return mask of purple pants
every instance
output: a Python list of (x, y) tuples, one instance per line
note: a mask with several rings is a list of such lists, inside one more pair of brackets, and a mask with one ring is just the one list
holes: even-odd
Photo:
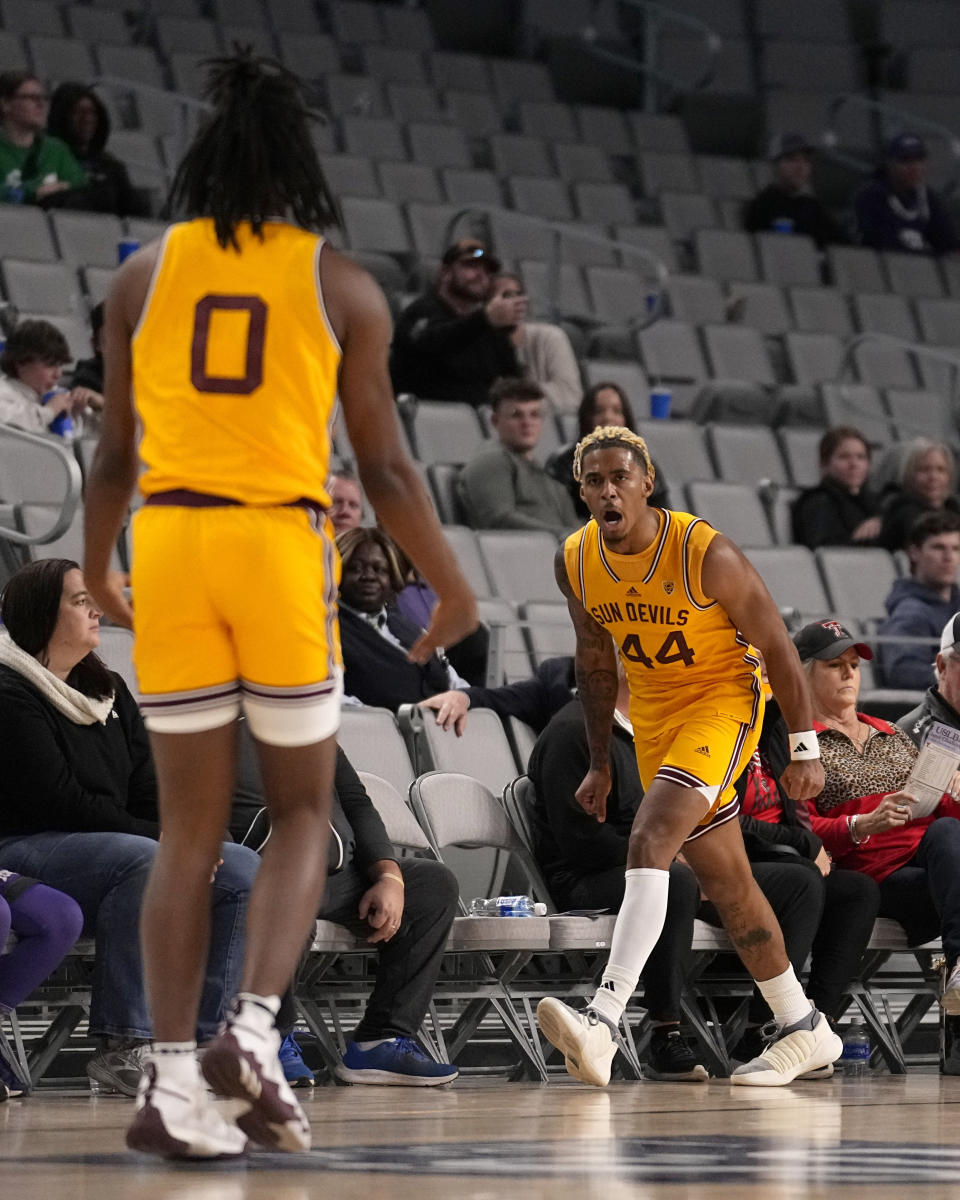
[[(66, 894), (12, 872), (0, 870), (0, 1010), (10, 1011), (31, 994), (60, 962), (79, 937), (84, 921), (79, 905)], [(3, 952), (11, 929), (18, 939), (8, 954)]]

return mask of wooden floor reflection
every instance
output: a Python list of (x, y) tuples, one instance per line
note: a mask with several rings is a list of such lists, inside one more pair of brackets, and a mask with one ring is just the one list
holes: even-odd
[(301, 1157), (254, 1152), (244, 1163), (225, 1165), (163, 1165), (125, 1151), (122, 1134), (132, 1106), (128, 1100), (52, 1091), (0, 1105), (0, 1194), (19, 1200), (117, 1200), (311, 1200), (315, 1197), (414, 1197), (425, 1200), (443, 1197), (605, 1200), (789, 1200), (811, 1197), (931, 1200), (953, 1194), (960, 1179), (960, 1079), (915, 1072), (905, 1078), (837, 1079), (768, 1090), (735, 1088), (720, 1080), (704, 1084), (619, 1083), (599, 1092), (565, 1081), (542, 1085), (466, 1080), (446, 1089), (322, 1088), (303, 1094), (313, 1127), (313, 1151)]

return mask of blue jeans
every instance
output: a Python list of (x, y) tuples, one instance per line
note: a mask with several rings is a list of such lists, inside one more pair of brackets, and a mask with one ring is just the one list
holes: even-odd
[[(0, 860), (6, 869), (28, 875), (73, 897), (83, 912), (85, 935), (95, 938), (96, 949), (89, 1025), (90, 1035), (149, 1039), (152, 1035), (141, 957), (139, 923), (143, 895), (157, 846), (153, 839), (119, 832), (85, 833), (43, 833), (0, 838)], [(247, 903), (260, 860), (251, 849), (227, 842), (220, 847), (223, 860), (212, 887), (211, 936), (206, 976), (199, 1010), (197, 1040), (203, 1042), (214, 1037), (223, 1018), (226, 1005), (237, 990), (242, 969)]]

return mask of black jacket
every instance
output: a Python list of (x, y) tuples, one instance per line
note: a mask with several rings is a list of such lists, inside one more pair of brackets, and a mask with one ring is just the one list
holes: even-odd
[[(336, 763), (331, 823), (337, 835), (331, 842), (330, 871), (336, 870), (338, 866), (354, 865), (362, 870), (381, 860), (396, 860), (395, 851), (387, 836), (383, 822), (344, 751), (338, 747)], [(230, 820), (230, 832), (235, 840), (259, 850), (270, 826), (264, 810), (265, 801), (263, 785), (254, 742), (243, 720), (238, 725), (237, 781)], [(338, 840), (343, 849), (343, 863), (336, 862)]]
[(794, 232), (809, 236), (822, 248), (829, 244), (842, 244), (850, 241), (843, 229), (817, 197), (809, 193), (791, 193), (774, 183), (761, 190), (748, 204), (744, 216), (744, 227), (748, 232), (771, 231), (777, 219), (786, 218), (793, 222)]
[(59, 712), (28, 680), (10, 667), (0, 665), (0, 726), (3, 750), (0, 764), (0, 836), (45, 832), (124, 832), (155, 838), (159, 835), (156, 780), (147, 734), (137, 704), (119, 675), (113, 676), (116, 691), (114, 707), (105, 724), (78, 725)]
[(401, 314), (396, 324), (390, 359), (390, 369), (396, 393), (409, 392), (423, 398), (461, 401), (477, 406), (488, 403), (490, 386), (500, 377), (516, 377), (522, 374), (508, 330), (494, 327), (481, 307), (467, 316), (459, 316), (433, 290), (413, 301)]
[[(804, 490), (794, 502), (792, 509), (792, 529), (794, 542), (816, 549), (821, 546), (840, 546), (852, 544), (852, 534), (863, 521), (878, 514), (881, 500), (872, 492), (863, 489), (858, 495), (854, 495), (831, 479), (824, 479), (818, 485)], [(870, 542), (857, 543), (867, 546)]]
[[(410, 662), (405, 653), (385, 640), (369, 623), (346, 608), (340, 607), (340, 632), (344, 669), (344, 692), (369, 706), (390, 708), (394, 712), (403, 703), (413, 703), (450, 689), (448, 665), (435, 654), (423, 665)], [(387, 627), (400, 641), (409, 650), (423, 631), (392, 607), (387, 612)]]
[(951, 727), (960, 729), (960, 714), (946, 700), (935, 686), (931, 686), (926, 691), (920, 704), (899, 718), (896, 723), (919, 748), (926, 740), (930, 725), (934, 722), (940, 722)]

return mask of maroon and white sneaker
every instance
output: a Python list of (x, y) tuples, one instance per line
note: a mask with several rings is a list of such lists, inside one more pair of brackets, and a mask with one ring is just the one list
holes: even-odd
[(292, 1152), (310, 1150), (311, 1132), (308, 1120), (285, 1078), (278, 1057), (280, 1038), (275, 1028), (262, 1029), (244, 1021), (242, 1012), (232, 1016), (225, 1031), (206, 1049), (201, 1062), (202, 1073), (215, 1093), (221, 1096), (246, 1101), (250, 1107), (235, 1119), (236, 1125), (252, 1140), (267, 1148)]
[(174, 1084), (158, 1081), (156, 1067), (149, 1059), (145, 1066), (138, 1091), (135, 1116), (126, 1133), (126, 1144), (131, 1149), (170, 1159), (217, 1159), (238, 1157), (245, 1152), (247, 1136), (220, 1114), (209, 1099), (201, 1080), (197, 1079), (195, 1088), (182, 1090)]

